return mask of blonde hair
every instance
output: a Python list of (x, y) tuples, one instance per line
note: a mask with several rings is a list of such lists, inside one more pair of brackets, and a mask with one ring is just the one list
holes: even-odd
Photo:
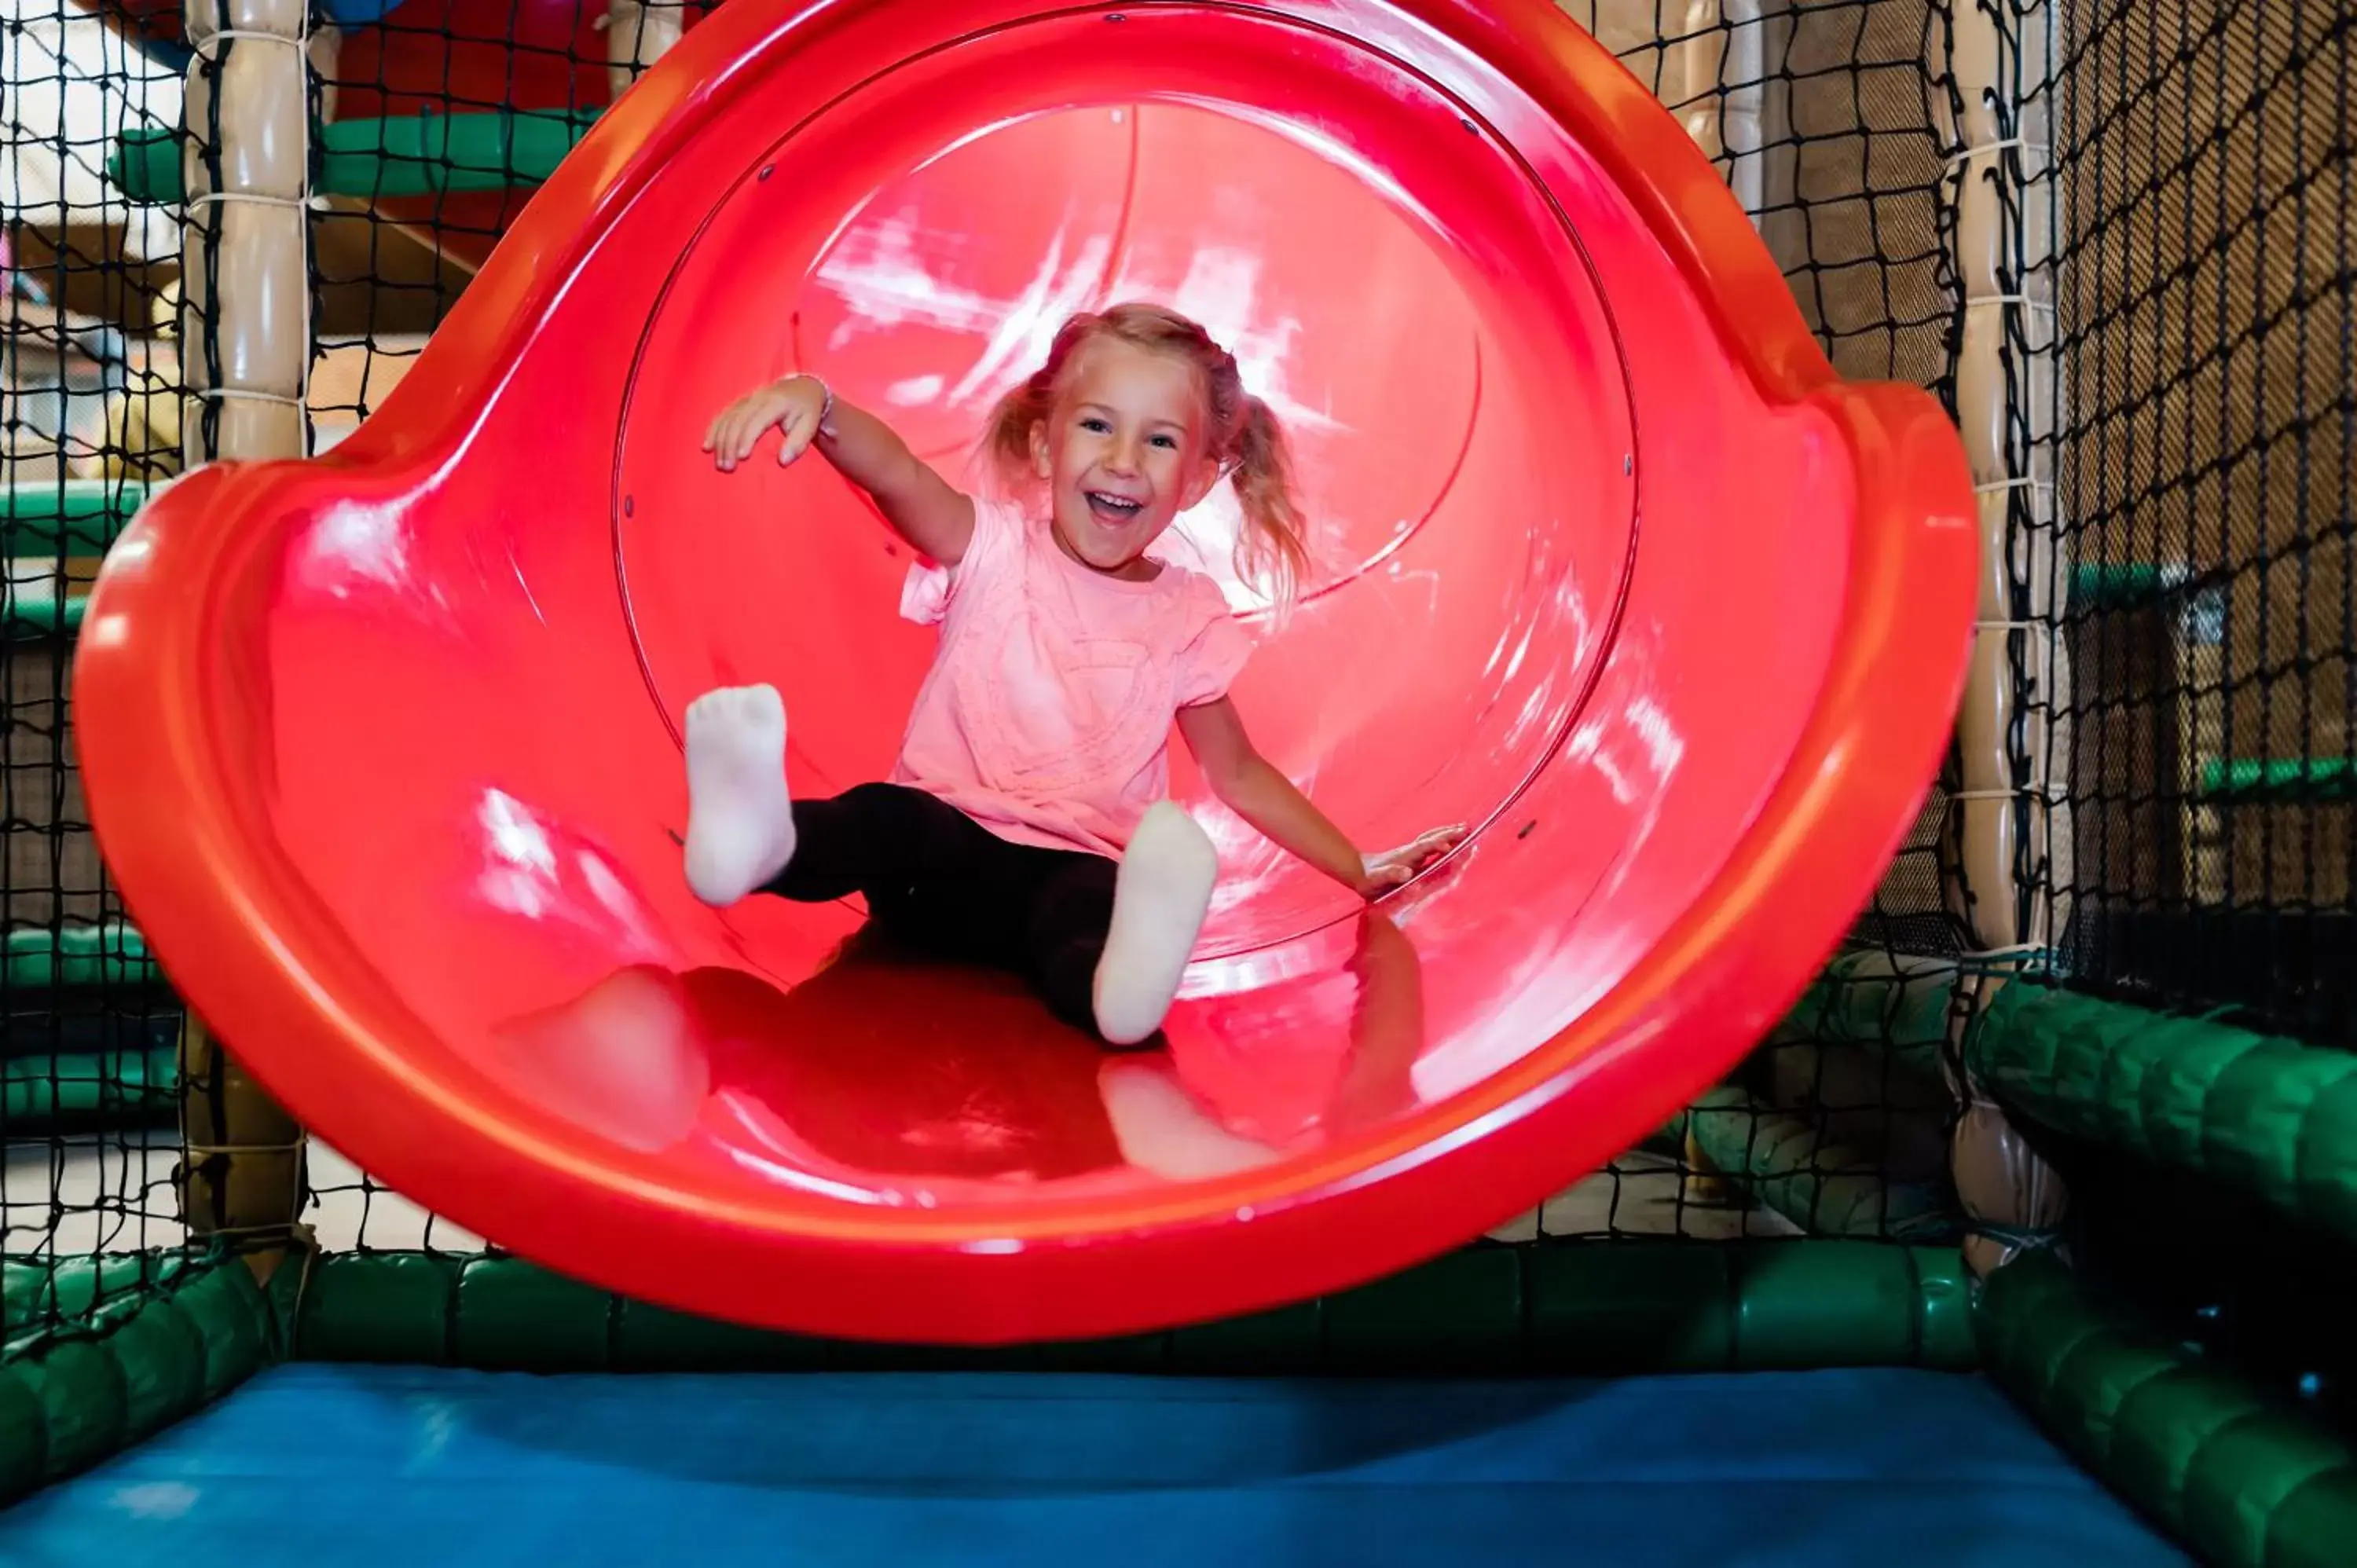
[(1080, 349), (1098, 337), (1116, 338), (1135, 347), (1185, 360), (1195, 368), (1203, 389), (1208, 422), (1207, 454), (1232, 481), (1245, 525), (1238, 536), (1234, 564), (1240, 576), (1259, 585), (1279, 607), (1291, 603), (1308, 567), (1305, 521), (1296, 498), (1291, 452), (1282, 426), (1265, 402), (1244, 392), (1235, 359), (1198, 323), (1161, 306), (1133, 302), (1073, 316), (1058, 330), (1042, 368), (999, 400), (985, 430), (984, 449), (1005, 474), (1022, 473), (1029, 467), (1031, 429), (1053, 416), (1066, 376)]

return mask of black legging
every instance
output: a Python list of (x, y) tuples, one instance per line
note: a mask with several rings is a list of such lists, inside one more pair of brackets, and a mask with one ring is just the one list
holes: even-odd
[(1003, 840), (940, 799), (906, 787), (877, 783), (858, 786), (834, 799), (793, 801), (798, 847), (790, 866), (762, 891), (802, 902), (827, 902), (857, 891), (866, 898), (873, 919), (891, 937), (942, 957), (1002, 968), (1023, 975), (1060, 1019), (1094, 1036), (1092, 980), (1110, 929), (1117, 863), (1101, 854), (1018, 845)]

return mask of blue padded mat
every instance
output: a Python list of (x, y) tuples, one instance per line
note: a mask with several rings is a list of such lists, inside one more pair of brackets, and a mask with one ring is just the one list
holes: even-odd
[(2128, 1568), (2186, 1563), (1977, 1379), (1899, 1369), (1619, 1380), (1393, 1381), (1188, 1380), (1078, 1375), (527, 1376), (401, 1367), (291, 1366), (268, 1372), (222, 1403), (102, 1467), (0, 1514), (0, 1560), (12, 1567), (169, 1561), (178, 1568), (436, 1564), (850, 1565), (1118, 1563), (1124, 1568), (1418, 1564), (1491, 1559), (1521, 1563), (1910, 1568)]

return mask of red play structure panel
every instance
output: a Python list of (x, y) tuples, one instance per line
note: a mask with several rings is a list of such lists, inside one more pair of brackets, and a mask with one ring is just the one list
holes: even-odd
[[(1259, 1306), (1371, 1277), (1459, 1241), (1547, 1195), (1657, 1127), (1759, 1037), (1841, 937), (1916, 810), (1959, 691), (1973, 608), (1973, 499), (1956, 434), (1920, 392), (1837, 383), (1742, 213), (1667, 113), (1545, 0), (1306, 0), (1072, 10), (1039, 0), (733, 0), (626, 96), (531, 205), (383, 412), (319, 461), (201, 468), (151, 502), (109, 563), (77, 659), (77, 725), (95, 823), (135, 914), (192, 1004), (290, 1108), (376, 1175), (500, 1243), (610, 1288), (748, 1321), (844, 1335), (985, 1340), (1114, 1332)], [(963, 463), (983, 413), (1069, 311), (1135, 295), (1207, 318), (1297, 433), (1321, 575), (1265, 641), (1237, 697), (1263, 746), (1370, 846), (1456, 820), (1480, 830), (1449, 864), (1368, 914), (1178, 783), (1223, 846), (1226, 877), (1161, 1053), (1112, 1056), (1058, 1028), (1018, 986), (878, 950), (849, 906), (702, 908), (681, 881), (679, 711), (709, 684), (770, 680), (788, 695), (797, 788), (817, 793), (888, 767), (930, 643), (895, 615), (908, 555), (821, 462), (716, 474), (697, 447), (710, 413), (752, 380), (806, 366), (894, 419), (945, 467)], [(1196, 560), (1222, 563), (1233, 518), (1217, 497), (1184, 523)]]

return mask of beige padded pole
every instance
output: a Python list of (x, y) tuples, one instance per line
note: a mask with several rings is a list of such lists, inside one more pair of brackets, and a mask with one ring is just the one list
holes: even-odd
[(685, 0), (607, 0), (607, 14), (600, 21), (607, 33), (608, 70), (610, 97), (618, 100), (636, 78), (676, 45), (684, 32)]
[(317, 91), (317, 118), (320, 124), (331, 124), (335, 120), (338, 89), (337, 74), (343, 35), (335, 25), (322, 21), (315, 23), (310, 31), (307, 52)]
[[(252, 460), (302, 456), (306, 450), (305, 384), (311, 345), (307, 214), (310, 125), (307, 0), (191, 0), (187, 38), (194, 53), (187, 76), (182, 317), (184, 460), (188, 467), (215, 458)], [(251, 1245), (254, 1268), (265, 1275), (283, 1256), (299, 1219), (304, 1187), (302, 1129), (227, 1057), (198, 1019), (188, 1018), (181, 1040), (184, 1159), (179, 1180), (182, 1216), (191, 1233), (232, 1238)]]
[(1660, 95), (1676, 108), (1683, 127), (1727, 179), (1732, 190), (1756, 224), (1764, 200), (1763, 125), (1765, 34), (1759, 0), (1686, 0), (1676, 15), (1677, 30), (1663, 62)]
[[(1977, 627), (1959, 727), (1961, 831), (1943, 870), (1990, 973), (1975, 983), (1983, 1005), (2013, 969), (2047, 952), (2068, 913), (2061, 896), (2072, 875), (2067, 819), (2050, 809), (2069, 758), (2067, 724), (2061, 715), (2070, 675), (2059, 622), (2064, 585), (2059, 575), (2051, 466), (2054, 355), (2049, 6), (2023, 0), (2007, 19), (1992, 5), (1956, 5), (1949, 16), (1948, 63), (1962, 118), (1946, 128), (1953, 162), (1943, 190), (1953, 204), (1953, 260), (1964, 311), (1955, 390), (1961, 427), (1977, 489), (1983, 554)], [(1982, 1275), (2060, 1221), (2066, 1197), (2059, 1179), (1969, 1078), (1956, 1085), (1964, 1105), (1951, 1155), (1960, 1201), (1975, 1229), (1964, 1244), (1968, 1264)]]

